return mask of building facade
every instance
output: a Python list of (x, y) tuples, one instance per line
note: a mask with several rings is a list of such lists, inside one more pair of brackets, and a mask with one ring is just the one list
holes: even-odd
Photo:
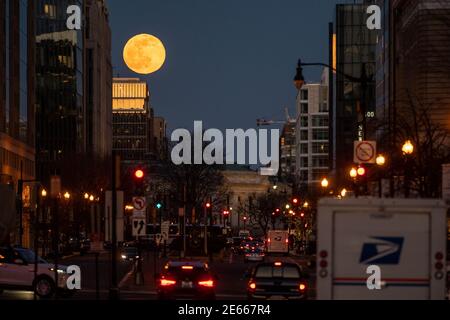
[(321, 84), (306, 84), (300, 91), (297, 100), (296, 148), (296, 175), (300, 190), (313, 192), (323, 178), (329, 176), (329, 116), (328, 93), (328, 85)]
[(291, 183), (291, 184), (295, 182), (296, 155), (296, 121), (295, 120), (291, 121), (287, 121), (282, 130), (280, 140), (280, 169), (279, 174), (281, 181)]
[(155, 116), (153, 120), (153, 151), (155, 155), (157, 160), (160, 159), (166, 159), (168, 156), (168, 151), (167, 128), (167, 124), (165, 119), (161, 117), (157, 117)]
[(86, 151), (90, 155), (102, 158), (110, 156), (112, 151), (112, 72), (111, 49), (111, 30), (109, 24), (109, 14), (104, 0), (85, 0), (85, 67), (84, 71), (85, 75), (85, 124), (86, 132), (85, 136), (86, 146)]
[(151, 159), (152, 153), (153, 127), (153, 113), (149, 102), (150, 98), (149, 89), (147, 83), (136, 78), (114, 78), (112, 95), (113, 97), (113, 103), (112, 107), (113, 113), (113, 149), (121, 158), (123, 162), (135, 164), (145, 162)]
[(83, 2), (74, 0), (36, 0), (36, 78), (37, 82), (36, 91), (36, 139), (37, 177), (43, 181), (47, 181), (50, 175), (58, 172), (58, 163), (63, 161), (75, 154), (81, 154), (86, 152), (84, 103), (84, 71), (83, 63), (84, 35), (82, 30), (68, 30), (66, 25), (67, 19), (67, 6), (76, 5), (83, 9)]
[[(340, 72), (336, 73), (335, 109), (333, 113), (334, 135), (333, 139), (335, 166), (335, 177), (337, 186), (345, 186), (349, 180), (348, 172), (353, 164), (354, 142), (364, 140), (373, 140), (376, 136), (374, 125), (376, 117), (375, 88), (376, 56), (377, 30), (368, 30), (367, 25), (367, 6), (375, 1), (358, 1), (358, 3), (350, 4), (337, 4), (336, 11), (335, 31), (336, 35), (336, 67)], [(368, 79), (364, 84), (344, 76), (347, 75), (359, 79), (363, 78), (364, 73)]]

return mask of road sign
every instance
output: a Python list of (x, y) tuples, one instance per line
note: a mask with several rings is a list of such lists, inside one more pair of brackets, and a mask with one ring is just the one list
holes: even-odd
[(146, 201), (145, 197), (133, 197), (133, 218), (138, 219), (145, 219), (146, 215)]
[(162, 239), (163, 241), (167, 241), (169, 240), (169, 236), (170, 222), (168, 221), (166, 221), (162, 223), (161, 228), (161, 234), (163, 238)]
[(159, 245), (164, 239), (163, 240), (163, 235), (161, 234), (156, 234), (155, 236), (156, 244)]
[(358, 141), (354, 142), (354, 162), (360, 164), (372, 164), (376, 163), (376, 142), (374, 141)]
[(146, 224), (145, 219), (133, 219), (132, 224), (132, 234), (134, 237), (145, 236), (146, 234)]

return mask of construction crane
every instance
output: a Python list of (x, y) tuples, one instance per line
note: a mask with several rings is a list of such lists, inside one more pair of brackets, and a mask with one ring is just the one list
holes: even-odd
[(286, 106), (285, 111), (286, 120), (283, 121), (279, 120), (268, 120), (263, 118), (261, 119), (257, 119), (257, 125), (258, 127), (263, 126), (268, 126), (276, 124), (296, 123), (296, 120), (290, 117), (289, 111), (287, 107)]

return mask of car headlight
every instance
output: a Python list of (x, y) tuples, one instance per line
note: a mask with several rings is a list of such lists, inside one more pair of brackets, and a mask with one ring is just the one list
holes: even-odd
[(125, 255), (121, 255), (122, 259), (126, 259), (127, 257)]
[[(58, 268), (57, 273), (61, 274), (65, 274), (67, 272), (65, 270), (59, 269)], [(54, 272), (56, 270), (53, 268), (49, 268), (50, 271)]]

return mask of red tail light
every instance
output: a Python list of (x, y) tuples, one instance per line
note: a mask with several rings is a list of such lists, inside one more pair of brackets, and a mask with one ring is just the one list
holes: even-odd
[(252, 282), (250, 283), (249, 284), (249, 289), (251, 290), (255, 290), (256, 288), (256, 283)]
[(199, 286), (211, 288), (214, 287), (214, 281), (212, 280), (204, 280), (206, 281), (202, 281), (198, 282), (198, 284)]
[(172, 286), (176, 284), (176, 281), (174, 280), (165, 279), (161, 279), (160, 281), (160, 285), (164, 287)]
[(287, 239), (285, 241), (287, 245), (289, 243), (289, 239)]
[(195, 268), (192, 266), (182, 266), (182, 270), (192, 270)]
[(302, 282), (299, 286), (299, 290), (303, 292), (306, 291), (307, 287), (307, 285), (303, 283)]

